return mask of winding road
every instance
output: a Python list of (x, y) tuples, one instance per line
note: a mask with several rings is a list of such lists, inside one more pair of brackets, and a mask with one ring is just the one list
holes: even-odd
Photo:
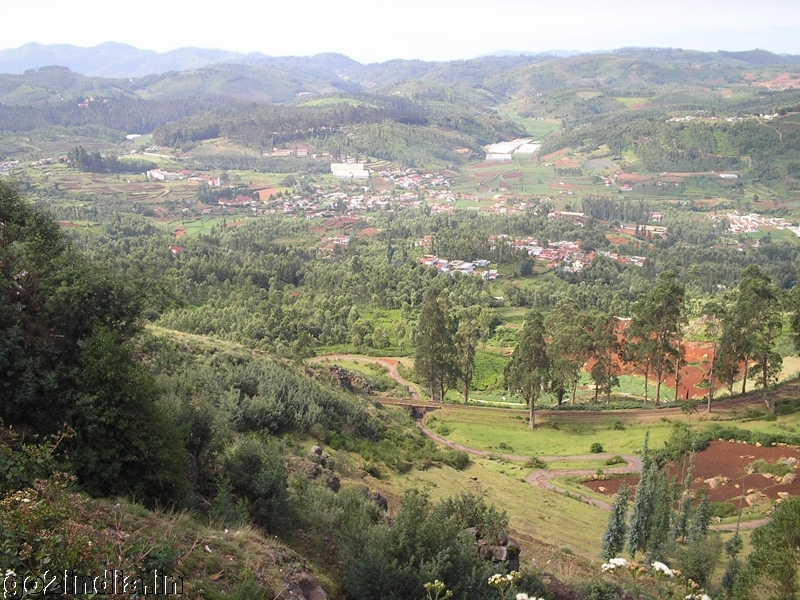
[[(394, 399), (378, 398), (383, 402), (410, 405), (416, 426), (429, 438), (443, 446), (480, 457), (499, 456), (508, 461), (527, 462), (531, 456), (508, 454), (497, 454), (463, 445), (452, 441), (435, 433), (424, 425), (423, 418), (426, 410), (439, 408), (438, 403), (430, 403), (420, 406)], [(387, 369), (390, 377), (409, 391), (413, 402), (420, 403), (420, 397), (414, 385), (403, 378), (398, 372), (396, 359), (347, 354), (316, 356), (309, 362), (334, 364), (340, 361), (355, 361), (363, 363), (379, 364)], [(597, 470), (585, 469), (570, 470), (564, 469), (538, 469), (533, 471), (524, 479), (528, 484), (538, 488), (557, 492), (575, 497), (576, 493), (558, 486), (553, 480), (568, 476), (581, 477), (594, 475)], [(603, 468), (605, 474), (635, 474), (641, 471), (642, 464), (639, 455), (624, 454), (620, 455), (627, 464)], [(565, 456), (537, 456), (546, 463), (559, 462), (598, 460), (608, 459), (615, 455), (607, 453)], [(585, 503), (607, 511), (611, 510), (611, 504), (595, 498), (577, 494), (578, 498)], [(741, 522), (738, 526), (739, 530), (753, 529), (769, 522), (767, 518)], [(736, 528), (735, 524), (714, 524), (709, 527), (713, 530), (730, 530)], [(660, 417), (670, 411), (680, 413), (680, 409), (647, 410), (639, 412), (653, 413), (657, 412)], [(638, 411), (605, 411), (605, 415), (620, 413), (629, 415)], [(576, 411), (569, 416), (595, 416)], [(560, 411), (538, 411), (537, 414), (557, 413)], [(474, 410), (473, 406), (463, 408)], [(737, 404), (747, 404), (746, 400)]]

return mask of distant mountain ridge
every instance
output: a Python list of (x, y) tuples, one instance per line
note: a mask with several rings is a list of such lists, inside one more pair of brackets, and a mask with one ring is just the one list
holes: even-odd
[[(133, 78), (175, 71), (195, 70), (214, 64), (227, 63), (312, 71), (319, 75), (367, 79), (376, 71), (377, 64), (365, 65), (341, 54), (325, 53), (312, 56), (288, 56), (276, 57), (256, 52), (247, 54), (221, 49), (186, 47), (161, 53), (115, 42), (107, 42), (88, 48), (65, 44), (48, 45), (30, 43), (14, 49), (0, 50), (0, 73), (17, 74), (47, 66), (64, 66), (75, 72), (91, 77), (120, 78)], [(739, 52), (705, 52), (668, 48), (624, 48), (619, 50), (584, 52), (569, 50), (552, 50), (541, 52), (502, 50), (478, 57), (476, 59), (516, 59), (541, 60), (548, 57), (564, 58), (579, 55), (602, 54), (624, 54), (661, 62), (657, 58), (673, 61), (677, 58), (702, 63), (720, 61), (759, 65), (800, 64), (800, 56), (777, 54), (761, 49)], [(406, 64), (409, 71), (428, 71), (444, 63), (432, 61), (417, 61), (397, 59), (382, 64)]]

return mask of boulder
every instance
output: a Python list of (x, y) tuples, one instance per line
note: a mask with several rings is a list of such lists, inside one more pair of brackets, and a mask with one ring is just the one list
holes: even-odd
[(377, 506), (385, 512), (388, 511), (388, 503), (387, 499), (383, 497), (380, 493), (376, 492), (371, 497), (373, 501)]
[(788, 473), (782, 477), (780, 481), (780, 485), (789, 485), (795, 482), (797, 476), (793, 473)]
[(332, 474), (326, 478), (326, 486), (330, 489), (337, 494), (341, 487), (341, 483), (339, 478), (335, 475)]
[(781, 464), (785, 466), (793, 466), (797, 464), (798, 460), (794, 457), (790, 457), (784, 460), (783, 460)]
[(314, 454), (318, 456), (322, 456), (323, 451), (321, 447), (317, 445), (314, 445), (311, 450), (312, 454)]
[(790, 497), (790, 494), (787, 492), (778, 492), (777, 494), (780, 499), (786, 499)]
[(703, 481), (712, 489), (716, 489), (721, 486), (729, 482), (729, 479), (726, 477), (720, 476), (716, 476)]
[(504, 546), (491, 546), (491, 556), (494, 561), (499, 562), (506, 562), (509, 558), (509, 552), (508, 547)]
[(287, 584), (287, 590), (290, 597), (296, 600), (330, 600), (329, 596), (321, 586), (314, 576), (308, 573), (300, 573), (292, 576), (291, 580)]
[(771, 473), (770, 473), (766, 472), (768, 473), (762, 473), (761, 476), (767, 479), (773, 479), (775, 476)]
[(506, 546), (508, 542), (508, 534), (504, 531), (503, 531), (498, 534), (497, 539), (497, 545), (504, 546)]
[(769, 501), (769, 498), (761, 492), (757, 491), (746, 496), (745, 499), (749, 506), (751, 506), (763, 504)]

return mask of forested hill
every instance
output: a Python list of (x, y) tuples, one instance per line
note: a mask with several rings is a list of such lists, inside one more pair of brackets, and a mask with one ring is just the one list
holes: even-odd
[(0, 50), (0, 102), (11, 104), (67, 100), (84, 94), (127, 94), (145, 98), (188, 95), (214, 95), (282, 102), (292, 99), (297, 93), (320, 94), (335, 91), (355, 92), (416, 80), (482, 88), (495, 95), (529, 92), (539, 93), (577, 86), (602, 90), (609, 89), (645, 96), (675, 85), (696, 85), (712, 89), (733, 84), (764, 84), (785, 73), (797, 73), (800, 57), (774, 54), (764, 51), (706, 53), (671, 49), (624, 49), (605, 54), (587, 54), (561, 58), (543, 55), (487, 56), (466, 60), (435, 62), (401, 59), (365, 65), (342, 55), (328, 53), (305, 57), (269, 57), (257, 54), (242, 55), (223, 51), (181, 49), (160, 55), (117, 44), (107, 44), (91, 49), (28, 45), (16, 50)]

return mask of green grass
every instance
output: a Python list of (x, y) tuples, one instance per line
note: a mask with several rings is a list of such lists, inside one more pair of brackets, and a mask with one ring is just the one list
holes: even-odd
[(594, 470), (612, 468), (606, 464), (605, 459), (599, 460), (573, 461), (564, 460), (562, 461), (550, 461), (548, 464), (548, 468), (552, 470), (585, 470), (590, 469)]
[(652, 447), (661, 446), (669, 437), (672, 426), (668, 421), (643, 421), (636, 417), (621, 417), (627, 427), (623, 430), (613, 430), (613, 424), (620, 416), (605, 416), (600, 412), (587, 423), (585, 418), (576, 418), (568, 412), (549, 418), (547, 423), (541, 422), (533, 432), (528, 429), (527, 412), (523, 410), (512, 410), (486, 409), (469, 411), (445, 406), (436, 412), (437, 419), (445, 421), (452, 430), (447, 439), (475, 448), (494, 452), (500, 442), (515, 449), (513, 454), (526, 455), (559, 455), (566, 456), (589, 453), (592, 444), (597, 442), (602, 444), (606, 452), (623, 454), (636, 453), (641, 449), (646, 432), (650, 430), (650, 442)]
[(384, 486), (388, 493), (397, 494), (407, 489), (423, 487), (428, 490), (435, 501), (464, 492), (472, 492), (487, 496), (487, 502), (507, 511), (510, 519), (511, 536), (519, 540), (523, 546), (522, 559), (528, 564), (534, 564), (533, 559), (541, 562), (545, 550), (537, 540), (559, 540), (559, 546), (569, 546), (577, 555), (596, 561), (600, 539), (605, 528), (608, 516), (606, 512), (556, 493), (533, 488), (523, 480), (531, 470), (523, 466), (483, 459), (474, 459), (472, 463), (463, 473), (447, 467), (425, 471), (413, 471), (406, 475), (393, 475), (389, 481), (374, 482), (376, 487)]

